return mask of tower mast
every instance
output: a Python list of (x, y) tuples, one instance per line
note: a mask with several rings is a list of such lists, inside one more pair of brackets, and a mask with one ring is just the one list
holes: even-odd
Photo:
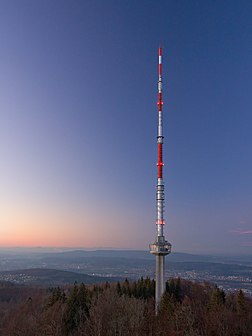
[(157, 174), (156, 201), (156, 238), (154, 243), (150, 245), (150, 253), (156, 255), (156, 286), (155, 293), (156, 313), (159, 309), (160, 301), (162, 296), (165, 291), (165, 256), (171, 252), (171, 244), (166, 240), (163, 232), (163, 228), (165, 223), (164, 216), (164, 204), (165, 196), (164, 192), (163, 169), (164, 164), (163, 161), (163, 140), (164, 142), (162, 119), (162, 108), (163, 104), (162, 95), (162, 49), (163, 48), (159, 47), (158, 52), (158, 99), (157, 103), (158, 109), (158, 132), (157, 139), (158, 151)]

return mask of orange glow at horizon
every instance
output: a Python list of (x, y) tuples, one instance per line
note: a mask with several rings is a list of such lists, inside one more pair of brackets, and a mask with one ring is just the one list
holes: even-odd
[(0, 215), (0, 247), (75, 247), (92, 248), (96, 247), (133, 248), (138, 244), (133, 240), (125, 239), (127, 233), (129, 233), (129, 222), (132, 226), (132, 219), (127, 215), (122, 222), (120, 227), (114, 225), (118, 220), (118, 214), (111, 215), (111, 210), (102, 211), (93, 218), (93, 213), (92, 209), (75, 211), (67, 209), (43, 209), (34, 205), (31, 207), (15, 207), (15, 209), (5, 206), (4, 211)]

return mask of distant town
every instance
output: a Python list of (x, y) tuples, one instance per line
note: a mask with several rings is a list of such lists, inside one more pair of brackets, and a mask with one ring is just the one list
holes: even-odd
[[(17, 254), (0, 253), (0, 281), (7, 281), (15, 284), (32, 285), (30, 284), (43, 285), (57, 285), (72, 284), (76, 281), (77, 282), (95, 283), (109, 281), (117, 281), (127, 279), (134, 280), (144, 277), (155, 278), (155, 258), (146, 251), (110, 251), (106, 250), (89, 251), (79, 250), (56, 253), (27, 253), (16, 255)], [(246, 295), (252, 296), (252, 264), (250, 257), (227, 257), (205, 256), (180, 253), (173, 253), (166, 259), (166, 279), (179, 277), (185, 279), (197, 282), (208, 282), (213, 283), (228, 292), (242, 289)]]

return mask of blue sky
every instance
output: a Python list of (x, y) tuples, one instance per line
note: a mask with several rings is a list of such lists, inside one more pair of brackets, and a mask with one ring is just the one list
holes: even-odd
[(166, 219), (165, 234), (175, 251), (206, 253), (252, 253), (252, 141), (251, 128), (252, 28), (251, 23), (252, 5), (250, 1), (111, 1), (86, 0), (64, 1), (13, 0), (1, 2), (0, 21), (0, 161), (0, 246), (49, 246), (104, 247), (146, 249), (155, 236), (155, 213), (157, 97), (157, 47), (163, 45), (164, 121), (165, 142), (164, 146), (166, 206)]

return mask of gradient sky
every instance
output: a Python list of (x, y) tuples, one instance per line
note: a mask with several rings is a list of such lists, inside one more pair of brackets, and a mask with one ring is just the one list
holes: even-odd
[(155, 208), (157, 107), (157, 47), (163, 44), (164, 120), (165, 142), (164, 146), (166, 207), (165, 235), (176, 251), (203, 253), (252, 253), (252, 1), (179, 0), (164, 1), (136, 0), (2, 0), (0, 11), (0, 246), (34, 246), (101, 247), (146, 249), (155, 237)]

